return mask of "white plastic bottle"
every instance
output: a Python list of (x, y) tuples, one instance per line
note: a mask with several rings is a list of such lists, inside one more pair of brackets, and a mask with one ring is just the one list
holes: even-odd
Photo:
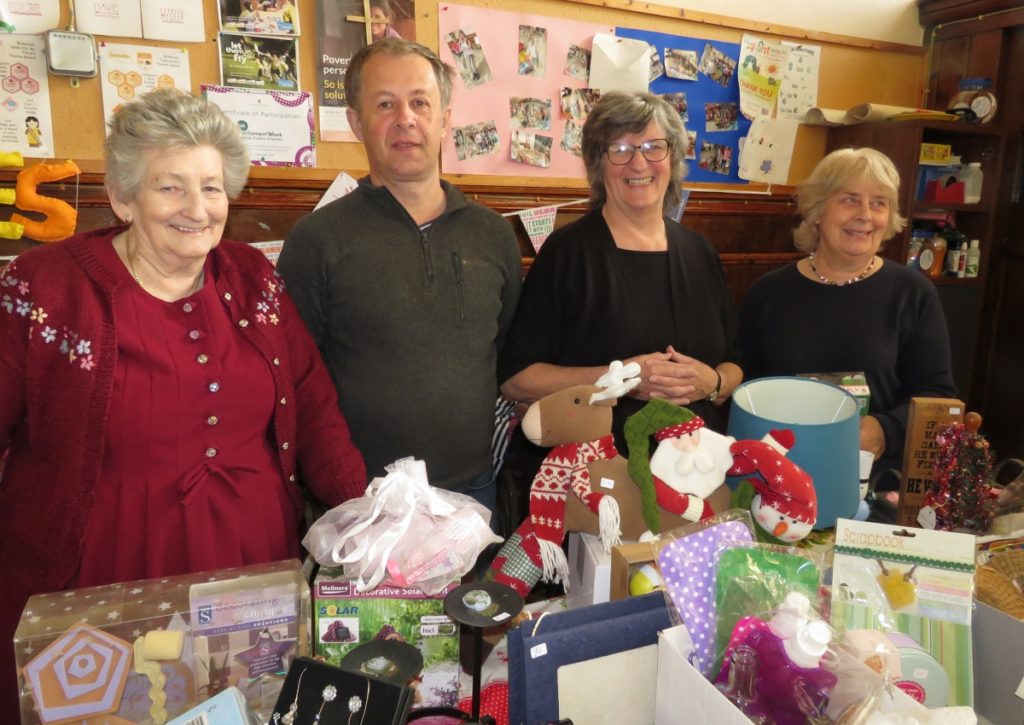
[(959, 179), (964, 182), (964, 203), (969, 204), (975, 204), (979, 203), (981, 199), (983, 176), (980, 162), (971, 162), (965, 167), (963, 167), (958, 175)]
[(960, 246), (958, 251), (956, 275), (957, 278), (965, 278), (966, 274), (966, 262), (968, 251), (968, 245), (966, 241), (960, 243)]
[(966, 254), (966, 259), (964, 271), (966, 278), (975, 278), (978, 276), (980, 263), (980, 251), (978, 239), (972, 239)]

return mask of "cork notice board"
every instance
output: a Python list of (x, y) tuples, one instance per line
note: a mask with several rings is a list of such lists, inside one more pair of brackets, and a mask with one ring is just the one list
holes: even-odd
[[(818, 104), (841, 109), (866, 101), (917, 106), (920, 102), (926, 67), (924, 49), (818, 33), (809, 33), (792, 26), (775, 26), (685, 11), (661, 5), (617, 0), (463, 0), (462, 4), (548, 16), (737, 43), (744, 32), (822, 45)], [(68, 78), (50, 75), (56, 158), (76, 160), (84, 171), (101, 172), (104, 125), (99, 78), (84, 79), (74, 88)], [(172, 43), (131, 38), (98, 37), (99, 41), (166, 47), (183, 47), (189, 52), (192, 89), (197, 92), (201, 84), (219, 81), (218, 2), (203, 2), (206, 41), (202, 43)], [(308, 179), (332, 179), (340, 169), (355, 174), (367, 168), (365, 155), (358, 144), (317, 140), (317, 168), (305, 169), (278, 167), (253, 169), (253, 178)], [(298, 46), (300, 87), (316, 95), (316, 71), (315, 2), (329, 2), (333, 0), (297, 0), (303, 27)], [(448, 177), (466, 184), (527, 187), (584, 187), (583, 179), (456, 175)], [(809, 170), (825, 152), (825, 134), (823, 128), (803, 127), (797, 141), (791, 178)], [(415, 0), (415, 18), (404, 21), (414, 27), (418, 41), (436, 49), (438, 44), (438, 0)], [(67, 7), (62, 3), (61, 27), (68, 25)]]

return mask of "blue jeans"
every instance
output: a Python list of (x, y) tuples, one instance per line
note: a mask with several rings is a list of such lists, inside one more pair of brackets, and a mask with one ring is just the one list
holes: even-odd
[(491, 519), (490, 523), (492, 531), (497, 531), (497, 490), (494, 469), (489, 467), (485, 471), (463, 487), (454, 490), (458, 493), (468, 495), (487, 508), (491, 513)]

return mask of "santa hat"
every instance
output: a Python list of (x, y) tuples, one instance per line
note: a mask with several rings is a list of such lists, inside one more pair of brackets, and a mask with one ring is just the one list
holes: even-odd
[(695, 415), (689, 421), (668, 426), (657, 431), (654, 434), (655, 439), (659, 442), (667, 439), (679, 437), (693, 433), (706, 426), (703, 419)]
[(783, 455), (787, 455), (795, 444), (795, 434), (789, 429), (771, 429), (761, 440), (769, 445)]
[(791, 446), (795, 443), (795, 437), (790, 430), (772, 431), (760, 441), (750, 440), (739, 440), (729, 448), (734, 457), (730, 474), (755, 474), (759, 477), (750, 479), (753, 487), (762, 498), (762, 502), (773, 507), (785, 515), (813, 525), (817, 516), (817, 500), (812, 477), (783, 454), (786, 445)]
[(624, 435), (628, 448), (628, 470), (632, 479), (640, 489), (642, 498), (642, 513), (649, 530), (654, 533), (660, 533), (660, 515), (657, 503), (655, 487), (650, 468), (650, 439), (653, 434), (659, 441), (697, 430), (704, 422), (691, 411), (658, 398), (652, 398), (643, 408), (628, 418), (625, 424)]

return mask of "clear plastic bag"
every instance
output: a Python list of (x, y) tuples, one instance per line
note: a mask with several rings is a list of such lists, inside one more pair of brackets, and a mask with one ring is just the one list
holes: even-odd
[(490, 511), (471, 497), (429, 486), (424, 461), (405, 457), (386, 467), (387, 476), (373, 479), (362, 498), (350, 500), (329, 511), (313, 524), (303, 540), (303, 544), (317, 562), (325, 566), (344, 566), (345, 575), (355, 579), (360, 592), (383, 583), (406, 587), (416, 586), (428, 594), (436, 594), (469, 571), (479, 555), (488, 545), (503, 541), (489, 529)]

